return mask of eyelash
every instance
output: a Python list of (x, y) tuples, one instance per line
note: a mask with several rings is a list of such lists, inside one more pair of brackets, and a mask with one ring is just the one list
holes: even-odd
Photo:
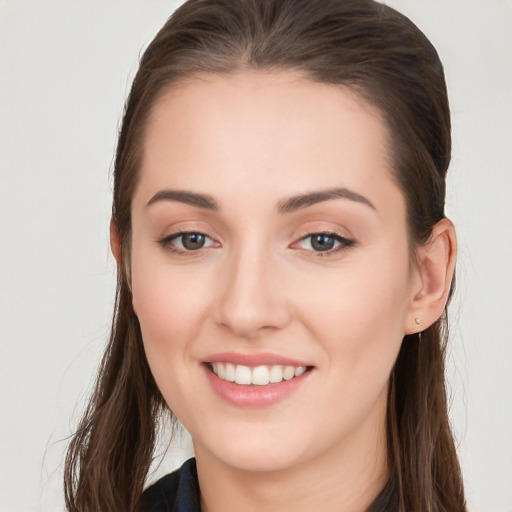
[[(320, 231), (322, 232), (313, 232), (303, 237), (289, 246), (292, 247), (316, 236), (321, 236), (333, 238), (339, 245), (324, 251), (316, 251), (312, 249), (304, 249), (314, 257), (325, 258), (346, 250), (356, 245), (356, 241), (334, 232)], [(205, 233), (198, 231), (181, 231), (170, 235), (163, 237), (157, 241), (161, 247), (170, 252), (179, 256), (185, 257), (197, 255), (201, 249), (208, 248), (203, 246), (195, 250), (183, 250), (174, 246), (172, 242), (186, 235), (199, 235), (203, 236), (218, 246), (221, 245)]]
[(217, 244), (212, 238), (205, 233), (198, 231), (182, 231), (163, 237), (157, 241), (160, 246), (166, 250), (176, 255), (185, 257), (197, 255), (200, 250), (209, 247), (202, 247), (198, 249), (194, 250), (183, 250), (176, 247), (172, 244), (173, 241), (178, 239), (186, 235), (199, 235), (203, 236), (207, 239)]
[(315, 236), (321, 236), (328, 237), (334, 239), (335, 243), (339, 244), (338, 246), (328, 250), (322, 251), (318, 251), (306, 249), (309, 252), (311, 252), (313, 257), (324, 258), (335, 255), (352, 247), (356, 246), (356, 240), (350, 239), (335, 232), (322, 231), (311, 233), (301, 238), (298, 241), (291, 245), (295, 245), (301, 243)]

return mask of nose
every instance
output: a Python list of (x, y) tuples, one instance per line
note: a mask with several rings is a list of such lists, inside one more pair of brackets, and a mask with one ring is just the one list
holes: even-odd
[(227, 260), (216, 310), (216, 319), (217, 323), (237, 336), (247, 339), (254, 339), (264, 332), (276, 331), (286, 326), (291, 318), (291, 313), (278, 263), (260, 248), (253, 247), (246, 247)]

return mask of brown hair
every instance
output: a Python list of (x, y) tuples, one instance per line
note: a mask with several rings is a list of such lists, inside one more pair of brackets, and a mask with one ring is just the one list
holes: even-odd
[[(443, 69), (433, 45), (410, 20), (389, 7), (371, 0), (189, 0), (173, 14), (145, 51), (127, 101), (115, 159), (113, 219), (121, 236), (124, 262), (118, 268), (118, 284), (111, 336), (98, 375), (95, 390), (67, 453), (65, 472), (65, 495), (68, 511), (133, 511), (137, 506), (152, 458), (160, 419), (169, 412), (153, 379), (143, 349), (139, 323), (132, 309), (128, 275), (131, 225), (130, 206), (137, 183), (143, 136), (151, 109), (161, 95), (179, 81), (199, 73), (232, 73), (243, 69), (299, 71), (313, 81), (347, 86), (380, 111), (389, 126), (390, 150), (396, 180), (406, 197), (409, 234), (412, 248), (427, 241), (436, 222), (444, 217), (445, 179), (451, 152), (450, 117)], [(390, 479), (368, 511), (454, 512), (466, 510), (461, 474), (448, 418), (444, 373), (444, 354), (447, 335), (446, 314), (422, 333), (421, 343), (416, 335), (405, 336), (390, 381), (387, 415), (387, 432)]]

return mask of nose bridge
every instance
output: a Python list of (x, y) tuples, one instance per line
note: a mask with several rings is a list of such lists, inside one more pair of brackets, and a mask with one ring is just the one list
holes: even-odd
[(226, 262), (224, 271), (225, 275), (224, 285), (218, 306), (218, 321), (239, 336), (250, 338), (255, 336), (263, 329), (273, 329), (282, 328), (289, 319), (288, 306), (285, 291), (280, 285), (278, 263), (265, 243), (255, 237), (249, 241), (238, 244), (233, 250)]

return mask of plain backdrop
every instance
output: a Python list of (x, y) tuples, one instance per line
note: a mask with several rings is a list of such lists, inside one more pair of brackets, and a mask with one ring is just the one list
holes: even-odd
[[(108, 332), (113, 301), (115, 268), (108, 246), (112, 159), (123, 103), (141, 51), (179, 3), (168, 0), (110, 1), (0, 0), (0, 333), (1, 337), (0, 512), (63, 511), (61, 484), (65, 438), (72, 432), (90, 388)], [(445, 65), (453, 116), (453, 161), (450, 172), (447, 212), (458, 228), (460, 255), (457, 272), (457, 295), (451, 312), (452, 330), (448, 374), (453, 402), (451, 411), (471, 510), (485, 512), (512, 512), (512, 500), (512, 132), (512, 2), (508, 0), (396, 0), (387, 2), (412, 18), (435, 44)], [(190, 444), (185, 435), (151, 478), (155, 479), (189, 456)]]

